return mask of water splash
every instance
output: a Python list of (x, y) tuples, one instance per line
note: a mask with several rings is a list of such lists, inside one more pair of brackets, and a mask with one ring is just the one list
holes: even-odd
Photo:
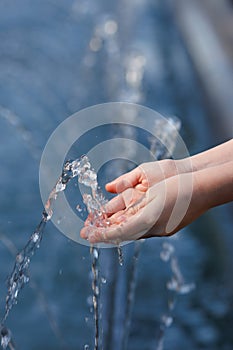
[(123, 267), (124, 261), (123, 252), (121, 247), (119, 244), (117, 248), (118, 254), (118, 261), (121, 267), (122, 265)]
[(92, 282), (92, 287), (93, 297), (92, 297), (94, 313), (95, 333), (94, 346), (94, 350), (98, 350), (99, 348), (99, 297), (99, 291), (100, 293), (99, 286), (100, 286), (99, 281), (99, 270), (98, 265), (99, 253), (99, 249), (91, 246), (90, 251), (92, 258), (92, 273), (93, 277)]
[[(97, 180), (97, 176), (95, 172), (91, 167), (91, 164), (86, 156), (82, 158), (83, 166), (81, 168), (85, 170), (78, 175), (78, 181), (82, 184), (91, 189), (91, 194), (83, 193), (83, 201), (86, 205), (89, 216), (89, 225), (92, 226), (107, 227), (107, 216), (104, 208), (107, 202), (98, 186)], [(99, 257), (100, 251), (98, 247), (90, 246), (90, 252), (92, 259), (92, 291), (93, 295), (92, 298), (94, 314), (95, 333), (94, 346), (94, 350), (98, 350), (100, 342), (100, 327), (99, 323), (100, 319), (99, 301), (100, 289), (99, 266)], [(122, 251), (118, 246), (119, 262), (123, 261)]]
[[(8, 290), (6, 298), (5, 311), (0, 324), (1, 342), (3, 349), (8, 349), (6, 348), (15, 349), (11, 340), (11, 332), (5, 327), (5, 323), (12, 308), (18, 301), (19, 294), (22, 289), (29, 281), (29, 268), (31, 260), (36, 251), (40, 246), (46, 224), (53, 217), (53, 207), (59, 193), (64, 191), (68, 183), (72, 178), (77, 177), (79, 182), (90, 188), (92, 193), (83, 195), (83, 200), (87, 207), (88, 211), (91, 216), (93, 225), (104, 226), (104, 223), (106, 216), (104, 209), (106, 201), (98, 186), (96, 173), (91, 169), (91, 165), (87, 156), (84, 156), (73, 161), (67, 161), (64, 165), (62, 173), (49, 195), (42, 214), (42, 219), (29, 239), (25, 247), (17, 254), (13, 270), (7, 282)], [(98, 273), (97, 263), (98, 259), (98, 248), (91, 247), (91, 253), (93, 257), (92, 270), (94, 271), (93, 288), (93, 301), (95, 312), (96, 333), (98, 336), (98, 296), (99, 292)], [(98, 340), (97, 343), (96, 350), (98, 349)]]
[[(179, 119), (175, 117), (170, 117), (170, 118), (159, 120), (161, 119), (156, 120), (155, 123), (156, 134), (157, 138), (150, 138), (150, 136), (148, 140), (150, 143), (150, 149), (155, 159), (159, 160), (169, 158), (176, 145), (177, 139), (177, 134), (181, 126), (181, 123)], [(142, 247), (142, 242), (145, 240), (140, 241), (135, 243), (132, 267), (130, 278), (129, 287), (127, 297), (126, 313), (125, 320), (125, 324), (122, 341), (122, 346), (123, 350), (127, 350), (128, 339), (130, 330), (133, 304), (136, 285), (137, 263), (140, 252)], [(174, 251), (174, 247), (165, 243), (164, 248), (161, 252), (161, 259), (168, 262), (170, 258)], [(167, 325), (173, 321), (171, 317), (164, 317), (162, 323)], [(161, 350), (163, 349), (158, 347), (157, 350)], [(159, 337), (159, 339), (164, 337)], [(184, 291), (184, 285), (183, 288)]]
[(187, 284), (185, 281), (180, 269), (177, 258), (175, 254), (175, 249), (173, 245), (167, 242), (164, 242), (160, 253), (160, 257), (163, 262), (169, 263), (172, 273), (171, 279), (167, 283), (167, 289), (173, 293), (171, 297), (169, 298), (168, 303), (168, 310), (166, 314), (162, 315), (157, 344), (156, 350), (164, 350), (164, 345), (165, 333), (168, 328), (172, 325), (173, 321), (173, 311), (175, 307), (178, 294), (187, 294), (191, 292), (195, 288), (195, 284), (191, 283)]
[[(55, 336), (59, 341), (61, 345), (61, 349), (67, 349), (66, 343), (62, 333), (58, 326), (58, 325), (50, 308), (48, 304), (44, 294), (40, 288), (36, 283), (36, 282), (31, 279), (30, 280), (30, 286), (34, 291), (37, 296), (40, 303), (43, 308), (45, 313), (47, 317), (51, 328)], [(13, 349), (14, 349), (14, 345), (13, 343), (11, 331), (4, 326), (0, 329), (0, 333), (1, 345), (4, 348), (8, 346), (8, 348)], [(17, 254), (17, 249), (14, 243), (7, 237), (2, 233), (0, 233), (0, 239), (1, 243), (3, 243), (13, 257), (14, 258)]]
[[(78, 181), (82, 184), (86, 186), (91, 188), (91, 194), (83, 193), (83, 201), (86, 205), (89, 216), (89, 224), (92, 226), (106, 226), (106, 219), (107, 217), (104, 208), (106, 201), (102, 193), (98, 188), (97, 177), (96, 173), (91, 168), (91, 164), (86, 156), (82, 158), (83, 166), (84, 171), (79, 174)], [(99, 269), (99, 247), (90, 246), (90, 252), (92, 259), (92, 263), (91, 267), (92, 273), (92, 291), (93, 295), (92, 298), (94, 314), (95, 335), (94, 340), (94, 350), (99, 350), (99, 338), (100, 334), (99, 329), (99, 296), (100, 292)]]
[(15, 348), (12, 338), (11, 331), (5, 327), (2, 327), (0, 332), (1, 336), (1, 345), (3, 349), (5, 349), (9, 348), (11, 350), (15, 350)]
[(137, 242), (135, 242), (134, 247), (134, 254), (133, 256), (131, 268), (129, 280), (129, 288), (127, 296), (126, 315), (125, 314), (124, 328), (124, 332), (122, 342), (122, 350), (127, 350), (128, 346), (128, 342), (130, 330), (132, 314), (135, 296), (136, 282), (137, 268), (138, 264), (138, 260), (141, 249), (142, 243), (143, 245), (144, 240), (140, 240)]
[(178, 260), (175, 254), (175, 250), (174, 246), (169, 243), (165, 242), (163, 245), (163, 248), (160, 254), (160, 258), (165, 262), (170, 262), (171, 272), (172, 270), (172, 275), (171, 279), (167, 284), (167, 288), (168, 290), (176, 292), (178, 294), (187, 294), (191, 292), (195, 287), (195, 283), (191, 283), (189, 284), (185, 283), (184, 278), (181, 272), (178, 262)]
[(2, 326), (5, 323), (10, 311), (15, 304), (17, 304), (19, 292), (21, 291), (25, 284), (29, 282), (29, 268), (31, 260), (36, 251), (39, 247), (41, 242), (46, 224), (51, 218), (53, 214), (53, 204), (57, 197), (57, 194), (65, 189), (67, 183), (70, 179), (76, 175), (73, 170), (70, 175), (69, 172), (71, 164), (68, 161), (64, 166), (62, 174), (59, 178), (56, 184), (52, 190), (49, 196), (42, 214), (42, 218), (39, 224), (36, 229), (30, 237), (26, 245), (17, 255), (15, 260), (15, 264), (12, 272), (7, 282), (8, 290), (6, 298), (5, 313), (2, 319), (1, 324)]
[(31, 259), (35, 252), (39, 247), (43, 232), (46, 222), (46, 216), (43, 217), (40, 223), (33, 234), (31, 236), (28, 242), (21, 252), (17, 254), (14, 268), (7, 282), (8, 286), (8, 291), (6, 301), (5, 313), (1, 323), (4, 324), (13, 305), (17, 304), (18, 299), (18, 295), (20, 291), (23, 287), (29, 281), (29, 277), (28, 272)]

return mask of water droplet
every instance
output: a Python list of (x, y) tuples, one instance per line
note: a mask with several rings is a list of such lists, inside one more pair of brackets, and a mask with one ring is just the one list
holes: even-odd
[(163, 246), (163, 248), (160, 254), (160, 258), (164, 261), (167, 262), (169, 261), (171, 257), (174, 252), (174, 248), (171, 244), (167, 243), (164, 243)]
[(195, 290), (195, 284), (193, 283), (189, 283), (191, 284), (184, 284), (178, 287), (180, 288), (176, 291), (180, 294), (184, 294), (182, 295), (190, 293), (194, 288)]
[(92, 296), (88, 296), (87, 300), (87, 304), (90, 306), (92, 306), (93, 302), (92, 300)]
[(78, 181), (88, 187), (92, 187), (97, 188), (97, 176), (95, 172), (91, 170), (87, 170), (78, 176)]
[(172, 278), (171, 280), (167, 282), (167, 289), (173, 291), (177, 291), (179, 288), (178, 284), (176, 279)]
[(1, 346), (2, 346), (4, 350), (7, 349), (8, 346), (11, 340), (11, 335), (9, 330), (5, 327), (4, 326), (1, 330)]
[(29, 277), (24, 275), (23, 278), (24, 285), (25, 284), (29, 282)]
[(51, 210), (47, 213), (46, 218), (47, 221), (51, 220), (53, 213), (53, 211)]
[(107, 280), (105, 277), (102, 277), (101, 279), (101, 283), (104, 284), (106, 284)]
[(93, 250), (93, 255), (95, 259), (98, 259), (99, 254), (97, 249), (95, 247)]
[(91, 50), (95, 52), (99, 51), (101, 49), (102, 45), (102, 39), (99, 37), (93, 37), (90, 42), (89, 45)]
[(35, 244), (39, 239), (40, 237), (38, 233), (39, 232), (35, 232), (32, 236), (32, 240)]
[(60, 192), (65, 190), (66, 186), (66, 184), (61, 183), (63, 182), (58, 182), (55, 189), (56, 192)]
[(175, 304), (175, 300), (168, 300), (168, 308), (170, 311), (174, 310)]
[(20, 252), (16, 257), (16, 262), (20, 264), (21, 262), (22, 264), (22, 262), (24, 258), (24, 257)]
[(114, 20), (107, 20), (104, 25), (104, 30), (107, 35), (114, 35), (116, 33), (118, 29), (118, 25), (116, 21)]
[(173, 318), (171, 316), (163, 315), (162, 317), (162, 321), (163, 323), (167, 328), (170, 327), (173, 322)]
[(122, 248), (119, 246), (117, 247), (118, 255), (118, 259), (120, 266), (123, 266), (124, 261)]
[(77, 204), (76, 209), (78, 212), (82, 212), (82, 209), (80, 205), (78, 205)]
[(90, 349), (88, 344), (85, 344), (84, 346), (84, 350), (89, 350)]

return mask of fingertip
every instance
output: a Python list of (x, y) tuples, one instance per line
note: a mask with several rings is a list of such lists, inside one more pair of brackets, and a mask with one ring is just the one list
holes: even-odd
[(87, 227), (86, 229), (85, 227), (81, 229), (80, 233), (80, 237), (83, 239), (87, 239), (88, 237), (88, 232)]
[(96, 230), (92, 231), (88, 238), (88, 241), (92, 244), (103, 242), (105, 241), (104, 237), (103, 230), (94, 229)]
[(105, 188), (108, 192), (111, 187), (111, 183), (107, 183), (105, 186)]
[(113, 182), (109, 182), (111, 183), (107, 183), (105, 186), (105, 189), (109, 192), (113, 193), (117, 193), (116, 192), (115, 184)]

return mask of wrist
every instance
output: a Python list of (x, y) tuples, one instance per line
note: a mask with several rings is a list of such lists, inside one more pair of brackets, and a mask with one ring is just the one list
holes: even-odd
[(161, 168), (165, 179), (181, 174), (191, 173), (196, 170), (192, 161), (192, 157), (188, 157), (183, 159), (177, 160), (169, 159), (161, 160), (160, 163)]
[(210, 167), (215, 165), (213, 161), (208, 156), (208, 154), (203, 155), (205, 154), (200, 153), (200, 154), (195, 155), (190, 157), (191, 161), (193, 165), (193, 171), (199, 171)]
[(197, 154), (191, 157), (190, 157), (193, 164), (193, 167), (194, 171), (198, 171), (204, 169), (221, 165), (223, 165), (232, 161), (233, 159), (233, 139), (230, 140), (220, 145), (210, 149)]
[(194, 191), (197, 190), (197, 195), (201, 198), (200, 205), (204, 207), (204, 211), (216, 206), (229, 202), (233, 200), (233, 161), (231, 162), (225, 163), (214, 167), (208, 168), (198, 171), (194, 173), (194, 182), (195, 186)]

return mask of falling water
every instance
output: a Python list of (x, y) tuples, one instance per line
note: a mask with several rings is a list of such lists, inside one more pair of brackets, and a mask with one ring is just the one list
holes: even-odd
[(130, 274), (129, 281), (129, 288), (127, 298), (126, 313), (124, 325), (124, 331), (122, 343), (122, 350), (127, 350), (128, 341), (131, 323), (131, 318), (134, 301), (136, 284), (136, 278), (138, 262), (139, 255), (141, 250), (141, 246), (144, 240), (140, 240), (134, 244), (134, 252)]
[[(82, 158), (83, 164), (82, 168), (86, 170), (78, 176), (78, 181), (86, 186), (91, 188), (91, 194), (83, 194), (83, 201), (86, 205), (89, 215), (89, 225), (92, 226), (106, 227), (108, 225), (107, 216), (104, 208), (107, 202), (98, 186), (96, 173), (91, 168), (90, 162), (86, 156)], [(99, 326), (99, 296), (100, 292), (99, 271), (98, 261), (100, 252), (98, 247), (91, 246), (90, 251), (92, 258), (92, 272), (93, 278), (92, 282), (93, 302), (94, 315), (95, 329), (95, 336), (94, 349), (97, 350), (99, 349), (99, 339), (100, 335)], [(117, 246), (119, 264), (123, 266), (123, 255), (121, 247), (118, 244), (118, 248)]]
[[(91, 194), (83, 194), (83, 200), (86, 205), (90, 218), (90, 225), (105, 226), (106, 216), (104, 209), (104, 205), (107, 203), (101, 192), (98, 188), (97, 180), (97, 176), (95, 172), (91, 170), (91, 166), (87, 157), (86, 156), (82, 159), (84, 163), (85, 171), (78, 179), (78, 181), (86, 186), (91, 187)], [(92, 298), (93, 302), (94, 318), (95, 329), (94, 350), (99, 350), (99, 295), (100, 291), (99, 274), (98, 259), (99, 261), (99, 248), (92, 246), (90, 248), (90, 253), (92, 257), (92, 290), (93, 294)]]
[[(1, 342), (3, 349), (7, 349), (8, 346), (11, 350), (15, 348), (14, 347), (11, 337), (11, 332), (5, 327), (5, 323), (10, 312), (13, 306), (17, 304), (19, 292), (29, 281), (29, 268), (31, 259), (40, 245), (45, 227), (48, 221), (51, 220), (53, 213), (53, 205), (57, 197), (58, 193), (64, 191), (69, 181), (74, 177), (78, 177), (78, 181), (87, 187), (91, 187), (91, 194), (83, 194), (83, 200), (86, 205), (91, 218), (91, 225), (106, 226), (105, 220), (106, 216), (104, 209), (106, 201), (98, 186), (96, 173), (91, 169), (91, 165), (87, 156), (84, 156), (79, 159), (72, 161), (67, 161), (64, 166), (62, 173), (51, 192), (45, 205), (41, 221), (29, 239), (25, 247), (17, 254), (14, 267), (7, 284), (8, 288), (8, 292), (6, 297), (5, 312), (0, 324)], [(93, 281), (92, 285), (93, 293), (93, 299), (95, 326), (95, 350), (98, 350), (99, 329), (98, 320), (98, 297), (99, 293), (98, 270), (98, 260), (99, 252), (98, 248), (91, 247), (90, 251), (93, 259), (92, 263)], [(120, 250), (119, 255), (119, 259), (122, 259), (122, 254)]]
[(99, 249), (92, 246), (90, 249), (90, 252), (92, 256), (92, 276), (93, 274), (92, 286), (93, 298), (92, 296), (93, 301), (94, 317), (95, 327), (95, 331), (94, 350), (98, 350), (99, 346), (99, 284), (99, 271), (98, 267)]
[[(157, 138), (149, 139), (150, 143), (150, 149), (155, 159), (158, 160), (169, 158), (176, 145), (177, 137), (177, 133), (181, 126), (180, 120), (175, 117), (170, 117), (166, 119), (159, 119), (155, 121), (155, 125)], [(126, 350), (130, 331), (132, 310), (134, 301), (135, 290), (136, 286), (137, 264), (138, 259), (141, 249), (143, 240), (135, 243), (133, 259), (131, 271), (129, 279), (129, 287), (127, 297), (126, 311), (123, 336), (122, 341), (122, 349)], [(161, 252), (161, 256), (165, 253)], [(174, 256), (173, 260), (176, 261)], [(157, 350), (163, 350), (158, 348)]]
[(165, 333), (168, 328), (172, 325), (173, 321), (173, 311), (176, 303), (177, 297), (180, 293), (182, 295), (190, 293), (195, 287), (195, 284), (193, 283), (186, 284), (183, 276), (179, 267), (178, 260), (175, 254), (175, 249), (173, 245), (167, 242), (164, 242), (160, 255), (161, 260), (170, 264), (172, 274), (171, 278), (167, 283), (167, 289), (172, 292), (172, 296), (168, 301), (168, 309), (167, 314), (162, 315), (161, 322), (159, 332), (157, 345), (156, 350), (164, 350), (164, 343)]

